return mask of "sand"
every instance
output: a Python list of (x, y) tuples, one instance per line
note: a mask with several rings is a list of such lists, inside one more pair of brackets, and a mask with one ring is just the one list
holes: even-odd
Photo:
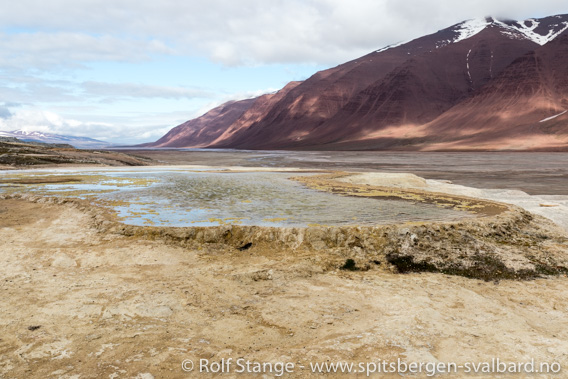
[[(0, 207), (0, 378), (179, 378), (212, 376), (182, 371), (182, 361), (205, 359), (217, 361), (242, 358), (263, 362), (289, 362), (307, 367), (285, 375), (290, 378), (323, 377), (310, 371), (309, 364), (324, 361), (372, 362), (378, 359), (435, 362), (484, 362), (496, 358), (507, 361), (558, 362), (565, 367), (568, 363), (568, 277), (558, 276), (527, 281), (504, 280), (491, 282), (433, 273), (396, 274), (380, 267), (362, 272), (324, 269), (315, 256), (302, 254), (241, 251), (212, 246), (190, 249), (141, 238), (101, 233), (90, 215), (72, 204), (60, 205), (33, 203), (21, 200), (2, 200)], [(431, 186), (428, 181), (412, 178), (413, 186)], [(390, 177), (390, 185), (409, 185), (407, 181)], [(251, 375), (232, 373), (221, 376), (228, 378), (247, 378)], [(494, 374), (467, 377), (500, 377)]]

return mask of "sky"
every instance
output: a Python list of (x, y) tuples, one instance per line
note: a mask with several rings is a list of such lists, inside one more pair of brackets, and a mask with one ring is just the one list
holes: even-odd
[(471, 18), (490, 16), (519, 20), (568, 13), (567, 0), (484, 0), (467, 2), (414, 0), (118, 0), (0, 0), (0, 130), (23, 130), (89, 137), (120, 144), (133, 144), (157, 140), (174, 126), (198, 116), (228, 100), (243, 99), (278, 90), (291, 80), (304, 80), (316, 72), (349, 61), (390, 44), (417, 38)]

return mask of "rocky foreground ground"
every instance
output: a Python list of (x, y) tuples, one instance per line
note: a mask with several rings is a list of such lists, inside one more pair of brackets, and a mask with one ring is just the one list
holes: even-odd
[[(546, 220), (512, 208), (516, 222), (487, 227), (486, 248), (499, 244), (509, 268), (520, 271), (535, 256), (550, 265), (548, 252), (553, 251), (557, 272), (537, 272), (534, 262), (532, 280), (510, 280), (498, 275), (478, 279), (429, 272), (400, 274), (400, 267), (384, 259), (361, 261), (368, 241), (343, 241), (338, 230), (334, 239), (347, 245), (328, 247), (330, 231), (302, 237), (305, 249), (292, 244), (272, 250), (262, 243), (245, 245), (237, 228), (230, 238), (225, 232), (191, 237), (165, 229), (121, 227), (82, 202), (13, 198), (0, 201), (0, 292), (0, 378), (85, 378), (116, 377), (161, 378), (212, 377), (181, 370), (185, 359), (219, 361), (230, 358), (262, 362), (294, 362), (296, 369), (285, 377), (329, 377), (310, 371), (310, 362), (368, 362), (404, 360), (408, 362), (484, 362), (496, 358), (512, 362), (557, 362), (565, 367), (568, 362), (568, 279), (563, 271), (566, 240), (562, 230)], [(424, 226), (412, 225), (390, 231), (400, 237), (400, 252), (415, 255), (428, 271), (445, 271), (421, 243), (441, 243)], [(440, 231), (475, 248), (475, 234), (470, 230), (452, 230), (446, 225)], [(519, 236), (515, 243), (522, 244), (528, 232), (543, 237), (518, 250), (513, 250), (506, 234)], [(251, 377), (246, 374), (229, 373), (221, 377)], [(470, 377), (500, 377), (488, 374)], [(355, 267), (349, 265), (348, 258), (355, 260)]]

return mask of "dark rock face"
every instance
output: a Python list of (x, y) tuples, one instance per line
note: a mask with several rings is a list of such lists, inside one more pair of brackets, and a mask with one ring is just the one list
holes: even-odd
[[(260, 149), (337, 149), (442, 150), (465, 149), (568, 149), (567, 124), (568, 114), (540, 123), (544, 119), (568, 110), (567, 48), (568, 14), (535, 20), (518, 21), (502, 21), (490, 18), (464, 22), (401, 45), (385, 48), (333, 68), (319, 72), (303, 82), (292, 82), (279, 92), (250, 100), (228, 103), (175, 128), (150, 147), (202, 147)], [(528, 144), (521, 139), (530, 137), (532, 142)]]

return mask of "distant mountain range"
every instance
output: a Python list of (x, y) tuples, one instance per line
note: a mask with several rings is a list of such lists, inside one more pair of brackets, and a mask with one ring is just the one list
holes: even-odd
[(568, 150), (568, 14), (522, 21), (500, 20), (492, 17), (466, 21), (406, 43), (389, 46), (333, 68), (318, 72), (304, 82), (292, 82), (279, 91), (252, 99), (225, 103), (202, 116), (179, 125), (157, 141), (140, 146), (153, 147), (203, 147), (248, 149), (397, 150)]
[(0, 131), (0, 137), (11, 137), (16, 138), (22, 141), (31, 142), (37, 142), (55, 144), (68, 144), (74, 147), (82, 149), (99, 149), (112, 146), (113, 145), (107, 142), (85, 137), (80, 137), (45, 133), (34, 131), (30, 132), (19, 130), (14, 131)]

